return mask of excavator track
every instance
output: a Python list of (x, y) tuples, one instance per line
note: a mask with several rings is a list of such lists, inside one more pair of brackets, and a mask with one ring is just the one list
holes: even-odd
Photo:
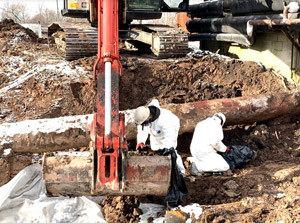
[[(188, 36), (183, 30), (165, 25), (150, 25), (134, 25), (128, 30), (120, 31), (120, 38), (124, 40), (135, 40), (150, 45), (152, 51), (154, 55), (160, 58), (177, 57), (184, 56), (189, 52), (188, 43)], [(92, 27), (87, 23), (68, 23), (65, 22), (61, 23), (53, 23), (48, 28), (48, 38), (53, 38), (57, 47), (63, 52), (65, 59), (69, 61), (85, 57), (93, 56), (97, 54), (97, 28)]]
[(68, 23), (65, 22), (61, 23), (55, 23), (51, 24), (48, 28), (48, 38), (54, 38), (55, 43), (59, 49), (63, 52), (65, 59), (70, 61), (71, 60), (79, 59), (80, 58), (93, 56), (97, 54), (97, 28), (91, 27), (89, 23)]

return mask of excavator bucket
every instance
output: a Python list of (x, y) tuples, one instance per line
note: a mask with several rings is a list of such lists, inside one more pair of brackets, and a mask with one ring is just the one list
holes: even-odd
[(77, 196), (120, 195), (133, 195), (137, 196), (144, 195), (150, 195), (163, 196), (167, 195), (170, 183), (171, 169), (171, 164), (170, 157), (166, 156), (131, 156), (122, 162), (123, 165), (121, 173), (119, 177), (120, 183), (120, 187), (113, 190), (108, 187), (104, 189), (100, 190), (95, 189), (95, 185), (96, 179), (94, 175), (95, 167), (95, 160), (90, 152), (72, 152), (74, 153), (47, 154), (43, 156), (43, 176), (48, 197), (49, 196), (57, 196), (61, 195), (66, 196)]

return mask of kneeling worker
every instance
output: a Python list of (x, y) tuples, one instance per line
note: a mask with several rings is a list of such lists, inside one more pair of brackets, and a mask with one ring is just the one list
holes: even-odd
[(197, 124), (195, 129), (190, 147), (190, 150), (193, 157), (190, 160), (192, 164), (192, 174), (197, 175), (201, 175), (201, 172), (224, 172), (230, 169), (228, 164), (221, 155), (218, 154), (218, 152), (228, 152), (229, 148), (224, 145), (222, 141), (224, 137), (222, 127), (225, 123), (226, 119), (225, 115), (221, 113), (216, 113), (216, 114), (202, 121)]
[(137, 149), (144, 146), (149, 134), (150, 134), (150, 146), (153, 151), (163, 151), (163, 149), (169, 149), (173, 148), (175, 150), (177, 157), (176, 162), (178, 169), (183, 176), (185, 176), (185, 169), (182, 160), (181, 156), (177, 153), (176, 149), (177, 145), (178, 132), (180, 127), (180, 122), (178, 117), (169, 110), (160, 108), (159, 103), (157, 99), (153, 99), (147, 107), (141, 106), (137, 108), (134, 114), (135, 123), (137, 124)]

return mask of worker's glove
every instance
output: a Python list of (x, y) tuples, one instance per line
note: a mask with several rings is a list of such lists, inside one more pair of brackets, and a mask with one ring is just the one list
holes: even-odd
[(136, 146), (136, 150), (142, 149), (144, 147), (144, 143), (142, 141), (140, 144), (139, 142)]
[(230, 150), (228, 146), (225, 151), (225, 152), (229, 152)]

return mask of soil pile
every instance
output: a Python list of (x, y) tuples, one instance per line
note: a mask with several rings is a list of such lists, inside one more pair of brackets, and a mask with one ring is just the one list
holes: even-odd
[(22, 48), (22, 44), (29, 42), (37, 41), (38, 39), (37, 35), (31, 30), (22, 26), (18, 24), (14, 23), (14, 21), (9, 19), (6, 19), (1, 22), (0, 23), (0, 51), (2, 55), (18, 55), (20, 48)]
[(113, 197), (107, 196), (101, 203), (105, 217), (106, 221), (109, 223), (119, 222), (130, 223), (135, 223), (139, 222), (139, 215), (143, 213), (142, 212), (140, 208), (139, 209), (140, 202), (136, 197), (132, 196), (123, 196)]
[[(235, 170), (232, 176), (206, 176), (194, 177), (187, 174), (186, 181), (189, 192), (183, 199), (183, 205), (198, 203), (205, 209), (199, 222), (296, 222), (300, 220), (300, 180), (299, 176), (300, 170), (300, 117), (287, 115), (276, 119), (250, 125), (227, 126), (224, 131), (226, 145), (245, 145), (257, 152), (257, 158), (243, 168)], [(159, 60), (147, 55), (137, 55), (121, 54), (121, 60), (123, 71), (120, 87), (120, 110), (132, 109), (145, 104), (154, 98), (158, 98), (161, 104), (191, 102), (197, 100), (204, 100), (275, 93), (299, 90), (296, 86), (257, 63), (237, 60), (203, 52), (192, 54), (188, 57), (175, 59)], [(95, 57), (85, 58), (71, 62), (66, 62), (53, 45), (42, 44), (38, 42), (28, 34), (28, 38), (23, 38), (16, 44), (7, 45), (11, 39), (9, 32), (18, 35), (24, 31), (11, 24), (0, 23), (1, 30), (9, 30), (7, 35), (1, 33), (0, 43), (5, 43), (1, 49), (0, 68), (0, 123), (21, 121), (26, 119), (49, 118), (92, 113), (96, 103), (92, 70)], [(107, 198), (103, 205), (106, 214), (113, 221), (118, 218), (127, 218), (122, 222), (135, 222), (139, 213), (137, 200), (130, 200), (133, 209), (125, 211), (128, 206), (122, 203), (125, 198), (121, 197), (115, 199)], [(23, 154), (6, 154), (2, 150), (0, 159), (4, 174), (0, 178), (0, 185), (4, 184), (20, 170), (34, 161), (33, 155)], [(189, 147), (193, 133), (186, 133), (178, 137), (178, 152), (182, 155), (184, 162), (190, 154)], [(162, 199), (154, 197), (146, 197), (143, 201), (156, 202), (160, 203)], [(130, 142), (130, 150), (134, 150), (136, 142)]]
[(201, 100), (207, 100), (219, 98), (229, 98), (242, 96), (255, 95), (270, 92), (282, 92), (289, 88), (293, 88), (280, 77), (276, 76), (271, 70), (267, 70), (260, 64), (253, 62), (245, 62), (216, 55), (202, 52), (191, 54), (190, 58), (183, 58), (175, 60), (143, 60), (136, 58), (128, 58), (123, 62), (124, 72), (121, 88), (121, 105), (131, 104), (130, 108), (145, 104), (151, 98), (156, 97), (162, 104), (175, 103), (183, 103)]

